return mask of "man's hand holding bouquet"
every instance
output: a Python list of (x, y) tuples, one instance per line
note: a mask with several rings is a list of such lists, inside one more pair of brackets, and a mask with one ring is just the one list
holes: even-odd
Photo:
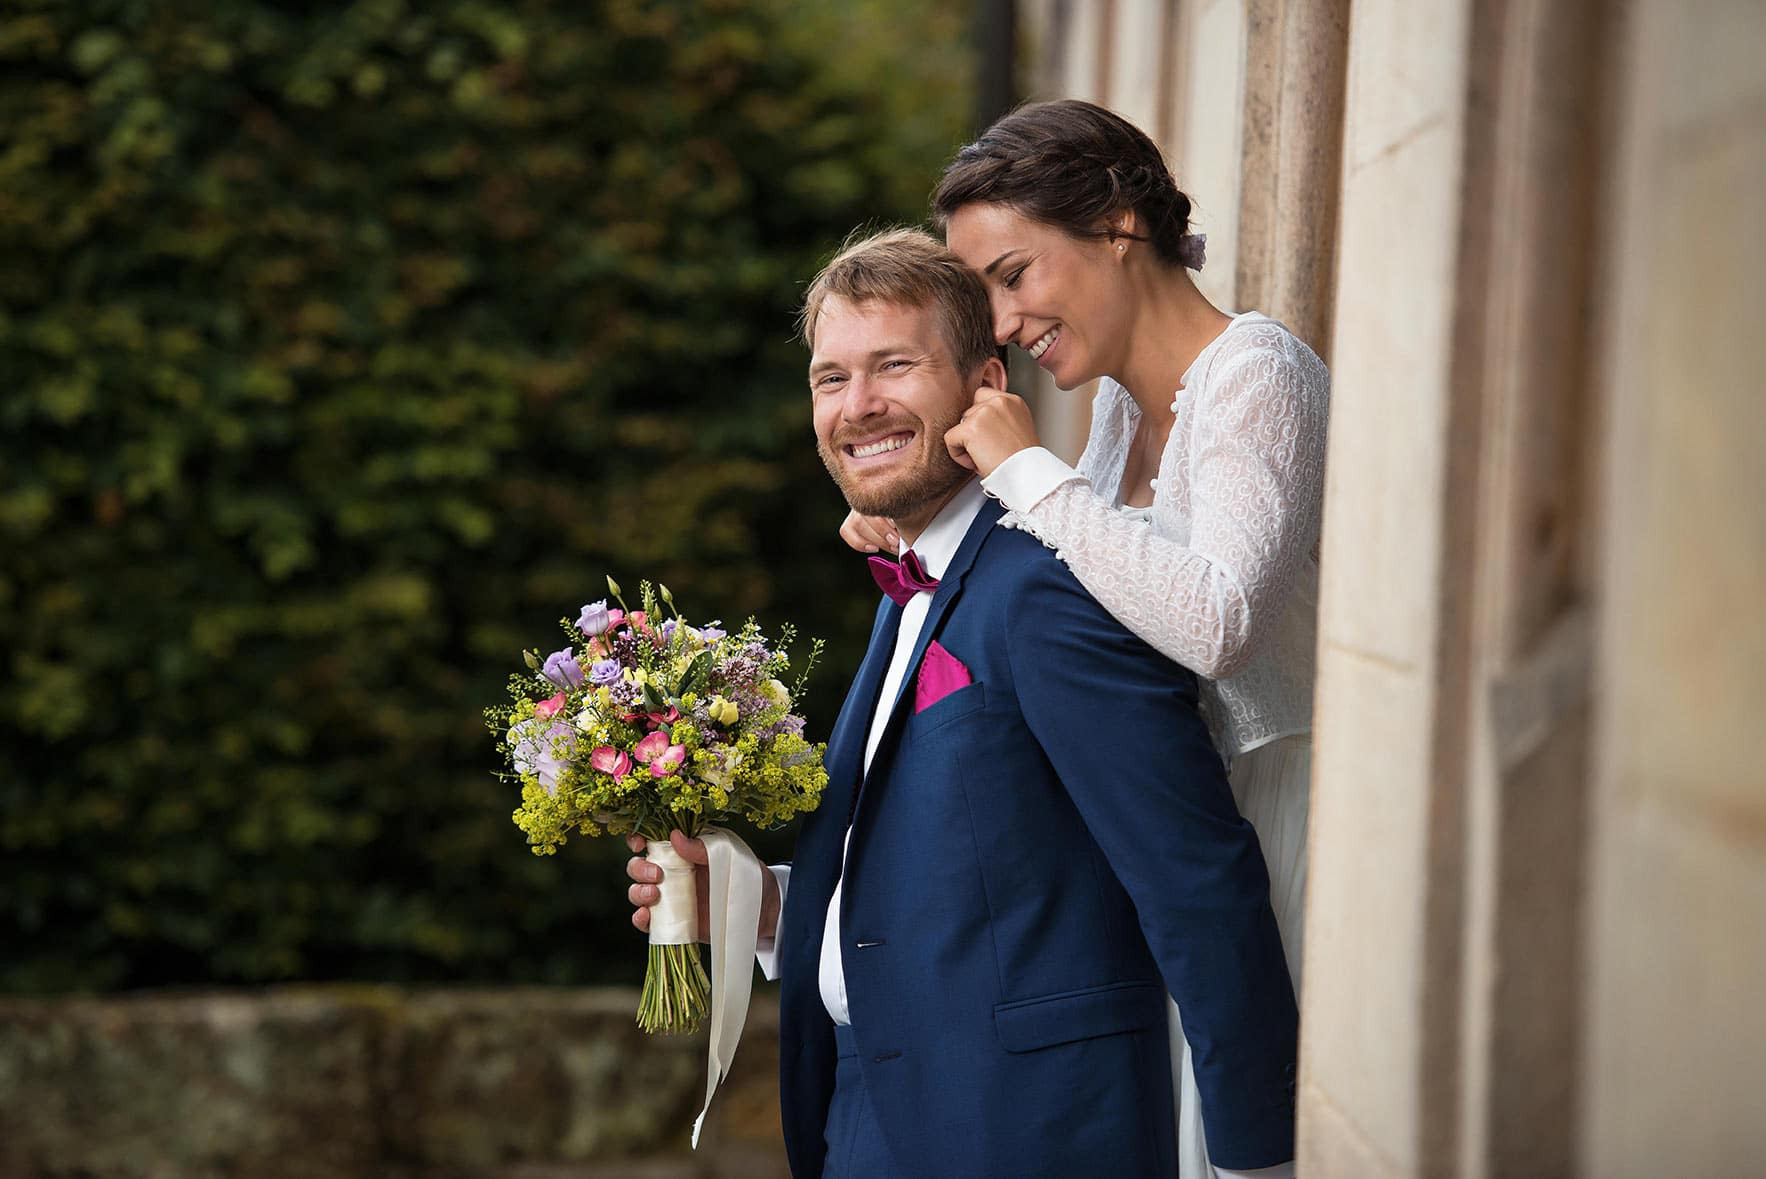
[[(738, 817), (765, 830), (816, 808), (827, 781), (822, 746), (807, 742), (793, 701), (822, 649), (816, 640), (793, 689), (784, 684), (793, 629), (784, 625), (775, 644), (751, 620), (733, 634), (712, 625), (694, 626), (681, 617), (667, 588), (641, 584), (638, 609), (629, 609), (616, 582), (608, 578), (611, 599), (586, 604), (575, 622), (561, 622), (572, 642), (549, 655), (525, 651), (528, 673), (511, 677), (509, 704), (486, 711), (522, 796), (514, 817), (535, 854), (552, 854), (570, 835), (635, 834), (648, 843), (648, 859), (662, 869), (661, 898), (651, 911), (649, 963), (637, 1021), (646, 1032), (696, 1031), (711, 1008), (712, 1058), (707, 1099), (729, 1063), (746, 1009), (765, 868), (723, 824)], [(669, 842), (675, 830), (703, 839), (708, 856), (710, 934), (714, 978), (708, 979), (699, 958), (694, 869)], [(721, 993), (711, 1007), (713, 983)]]

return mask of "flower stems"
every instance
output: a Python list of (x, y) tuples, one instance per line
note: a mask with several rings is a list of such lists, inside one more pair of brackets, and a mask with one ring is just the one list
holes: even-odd
[(700, 1029), (708, 1010), (711, 984), (701, 963), (698, 944), (649, 945), (647, 972), (637, 1015), (637, 1024), (646, 1033), (688, 1033)]

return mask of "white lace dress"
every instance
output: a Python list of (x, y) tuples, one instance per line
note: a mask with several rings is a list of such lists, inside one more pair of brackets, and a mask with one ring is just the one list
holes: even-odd
[[(1297, 991), (1300, 979), (1318, 577), (1317, 563), (1329, 394), (1329, 371), (1307, 346), (1270, 318), (1251, 311), (1240, 315), (1192, 362), (1174, 399), (1175, 420), (1161, 459), (1151, 508), (1124, 507), (1121, 482), (1141, 413), (1125, 389), (1106, 377), (1094, 401), (1090, 437), (1076, 471), (1040, 447), (1018, 453), (982, 482), (1009, 510), (1001, 524), (1030, 531), (1055, 551), (1099, 602), (1147, 643), (1201, 676), (1203, 714), (1225, 760), (1238, 807), (1257, 830), (1270, 873), (1272, 903)], [(1172, 1033), (1179, 1108), (1180, 1176), (1202, 1179), (1214, 1175), (1207, 1161), (1193, 1072), (1173, 1007)]]

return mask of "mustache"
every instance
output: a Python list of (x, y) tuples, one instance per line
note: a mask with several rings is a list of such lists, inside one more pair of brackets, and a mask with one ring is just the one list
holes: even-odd
[(837, 429), (829, 439), (826, 445), (831, 449), (843, 452), (846, 446), (869, 439), (875, 439), (899, 432), (920, 432), (921, 424), (917, 418), (900, 417), (886, 419), (861, 426), (845, 426)]

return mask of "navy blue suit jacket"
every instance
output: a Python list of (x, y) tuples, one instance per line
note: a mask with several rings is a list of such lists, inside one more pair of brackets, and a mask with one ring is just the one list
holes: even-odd
[[(841, 907), (842, 960), (866, 1089), (893, 1157), (873, 1161), (878, 1176), (1060, 1177), (1106, 1172), (1156, 1177), (1175, 1174), (1175, 1138), (1165, 994), (1176, 996), (1194, 1056), (1212, 1162), (1238, 1170), (1292, 1159), (1297, 1010), (1268, 896), (1267, 872), (1253, 828), (1237, 813), (1219, 757), (1197, 712), (1197, 680), (1119, 625), (1033, 536), (994, 526), (1002, 509), (987, 501), (941, 580), (869, 774), (862, 774), (863, 749), (902, 609), (883, 600), (865, 659), (829, 740), (827, 795), (800, 833), (780, 928), (782, 1101), (786, 1145), (795, 1177), (820, 1177), (835, 1058), (831, 1024), (818, 993), (818, 967), (826, 910), (839, 876), (849, 812), (853, 822)], [(914, 714), (913, 675), (933, 638), (970, 669), (974, 682)]]

